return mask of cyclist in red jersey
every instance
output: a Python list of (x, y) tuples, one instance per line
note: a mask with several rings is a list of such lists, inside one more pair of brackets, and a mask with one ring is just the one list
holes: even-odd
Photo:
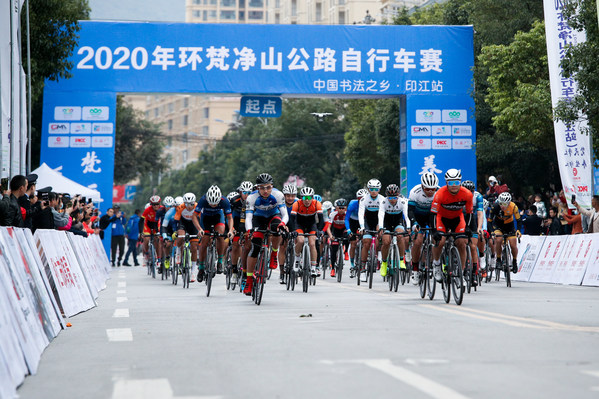
[[(449, 169), (445, 175), (446, 185), (437, 191), (432, 202), (431, 211), (435, 216), (435, 221), (434, 226), (436, 231), (433, 237), (439, 244), (433, 247), (433, 268), (435, 277), (437, 281), (442, 282), (443, 276), (440, 261), (441, 252), (445, 243), (446, 238), (438, 233), (445, 233), (452, 232), (465, 234), (457, 237), (455, 243), (461, 259), (462, 269), (465, 269), (466, 257), (466, 231), (473, 213), (473, 194), (467, 189), (461, 186), (462, 175), (460, 171), (456, 169)], [(465, 207), (467, 222), (465, 219), (463, 209)]]
[(165, 211), (164, 207), (159, 204), (161, 200), (159, 196), (155, 195), (150, 198), (150, 206), (143, 211), (142, 217), (144, 221), (143, 228), (143, 251), (147, 256), (149, 242), (151, 234), (154, 234), (154, 246), (156, 250), (157, 259), (161, 259), (162, 253), (162, 249), (160, 243), (160, 231), (159, 220)]

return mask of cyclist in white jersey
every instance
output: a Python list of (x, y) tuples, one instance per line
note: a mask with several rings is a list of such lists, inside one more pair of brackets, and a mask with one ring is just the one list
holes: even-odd
[[(383, 226), (386, 233), (391, 232), (402, 232), (410, 229), (410, 221), (408, 217), (408, 201), (405, 197), (401, 196), (399, 187), (394, 183), (386, 187), (386, 198), (383, 207), (385, 213)], [(382, 260), (380, 273), (383, 277), (387, 275), (387, 258), (389, 249), (392, 242), (392, 236), (388, 234), (383, 234), (381, 251), (382, 253)], [(406, 247), (408, 243), (408, 236), (396, 238), (399, 250), (400, 264), (400, 268), (405, 269), (404, 255)]]
[(358, 217), (360, 226), (359, 233), (363, 236), (362, 241), (362, 245), (361, 262), (363, 268), (365, 265), (373, 237), (371, 233), (365, 230), (378, 231), (382, 230), (384, 223), (384, 206), (385, 197), (379, 194), (381, 183), (378, 179), (372, 179), (367, 182), (367, 187), (370, 195), (366, 195), (360, 200), (359, 205)]

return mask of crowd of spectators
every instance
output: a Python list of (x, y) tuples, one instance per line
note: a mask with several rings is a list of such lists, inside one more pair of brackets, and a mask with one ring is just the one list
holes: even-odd
[(555, 187), (532, 194), (527, 197), (514, 195), (506, 184), (502, 182), (501, 176), (489, 176), (487, 183), (487, 188), (481, 192), (485, 198), (492, 202), (501, 192), (511, 192), (512, 200), (517, 206), (520, 212), (522, 220), (522, 233), (530, 235), (557, 235), (599, 232), (599, 196), (594, 196), (592, 202), (592, 209), (586, 209), (575, 202), (569, 205), (563, 190), (557, 191)]

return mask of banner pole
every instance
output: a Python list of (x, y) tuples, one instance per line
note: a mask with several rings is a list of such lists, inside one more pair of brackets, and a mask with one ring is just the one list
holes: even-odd
[(27, 110), (28, 123), (27, 144), (27, 173), (31, 173), (31, 147), (32, 143), (31, 139), (32, 119), (32, 98), (31, 67), (31, 56), (30, 31), (30, 27), (29, 6), (30, 0), (26, 0), (26, 16), (27, 38), (27, 64), (28, 72), (27, 76), (28, 80), (27, 99), (28, 103)]

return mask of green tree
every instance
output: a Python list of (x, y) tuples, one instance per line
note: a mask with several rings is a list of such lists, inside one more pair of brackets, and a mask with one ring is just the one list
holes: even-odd
[(144, 119), (142, 113), (123, 101), (122, 96), (117, 96), (116, 130), (115, 151), (115, 163), (114, 180), (116, 184), (123, 184), (136, 178), (149, 171), (159, 173), (163, 171), (166, 165), (161, 153), (164, 145), (163, 137), (159, 126)]
[(39, 164), (42, 117), (42, 96), (45, 79), (55, 81), (71, 77), (69, 70), (73, 67), (73, 63), (68, 60), (77, 44), (80, 27), (78, 21), (89, 19), (90, 8), (87, 0), (55, 0), (29, 1), (31, 58), (31, 72), (27, 68), (26, 14), (24, 8), (21, 13), (21, 21), (23, 65), (26, 73), (31, 75), (32, 85), (31, 91), (32, 97), (32, 166)]
[(578, 94), (570, 101), (561, 100), (555, 112), (556, 118), (568, 124), (586, 121), (587, 127), (582, 130), (591, 136), (593, 147), (595, 149), (599, 148), (599, 66), (597, 62), (599, 58), (599, 31), (597, 15), (596, 0), (572, 0), (564, 3), (564, 14), (572, 28), (586, 33), (586, 41), (567, 48), (566, 54), (561, 63), (564, 77), (574, 79), (578, 86)]

